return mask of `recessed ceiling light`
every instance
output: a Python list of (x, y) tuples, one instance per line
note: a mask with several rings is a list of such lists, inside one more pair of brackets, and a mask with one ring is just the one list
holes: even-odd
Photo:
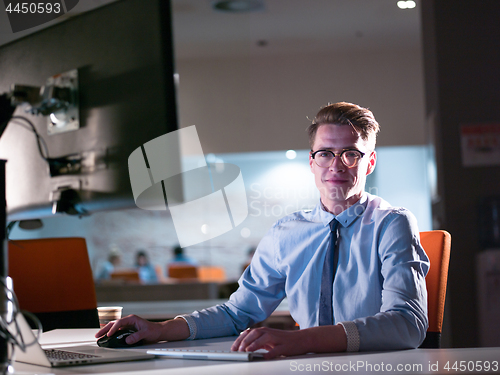
[(297, 155), (296, 151), (292, 150), (288, 150), (287, 152), (286, 150), (286, 157), (291, 160), (295, 159)]
[(249, 12), (260, 11), (264, 9), (264, 2), (260, 0), (220, 0), (218, 1), (214, 1), (212, 5), (214, 9), (219, 11), (239, 13)]
[(412, 9), (416, 7), (416, 2), (412, 0), (408, 0), (410, 1), (399, 1), (397, 2), (397, 6), (401, 9)]

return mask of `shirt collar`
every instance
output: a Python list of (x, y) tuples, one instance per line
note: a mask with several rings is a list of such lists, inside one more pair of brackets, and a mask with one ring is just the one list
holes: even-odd
[(366, 192), (363, 192), (362, 196), (358, 201), (348, 208), (340, 213), (340, 214), (335, 216), (326, 210), (321, 200), (317, 208), (320, 220), (323, 224), (325, 226), (329, 225), (332, 220), (336, 218), (343, 227), (349, 227), (358, 217), (362, 216), (365, 211), (368, 202), (368, 198)]

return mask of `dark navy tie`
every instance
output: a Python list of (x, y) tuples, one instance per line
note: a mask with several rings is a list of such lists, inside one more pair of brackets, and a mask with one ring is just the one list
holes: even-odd
[(335, 275), (338, 262), (338, 251), (336, 250), (337, 236), (337, 227), (339, 223), (335, 218), (330, 223), (330, 227), (331, 231), (329, 248), (326, 255), (322, 274), (319, 311), (319, 325), (333, 325), (333, 307), (332, 303), (333, 289), (333, 282)]

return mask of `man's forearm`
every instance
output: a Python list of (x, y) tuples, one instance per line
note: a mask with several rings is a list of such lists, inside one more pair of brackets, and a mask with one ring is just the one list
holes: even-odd
[(160, 323), (159, 323), (161, 331), (160, 341), (176, 341), (183, 340), (187, 339), (190, 335), (190, 331), (187, 322), (182, 318), (178, 318), (170, 320)]
[(299, 331), (302, 336), (299, 341), (304, 344), (304, 353), (311, 352), (315, 353), (336, 352), (342, 352), (347, 350), (347, 337), (344, 329), (342, 325), (338, 324), (331, 326), (323, 326), (307, 328)]

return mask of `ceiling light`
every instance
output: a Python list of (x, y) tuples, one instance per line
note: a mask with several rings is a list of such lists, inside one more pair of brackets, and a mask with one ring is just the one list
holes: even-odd
[(408, 1), (399, 1), (397, 2), (397, 6), (401, 9), (412, 9), (416, 7), (416, 2), (412, 0)]
[(212, 5), (214, 9), (219, 11), (239, 13), (249, 12), (260, 11), (264, 9), (264, 5), (263, 1), (259, 0), (221, 0), (217, 1), (214, 1)]
[(289, 150), (287, 151), (286, 152), (286, 157), (291, 160), (295, 159), (297, 155), (296, 153), (297, 152), (293, 150)]

